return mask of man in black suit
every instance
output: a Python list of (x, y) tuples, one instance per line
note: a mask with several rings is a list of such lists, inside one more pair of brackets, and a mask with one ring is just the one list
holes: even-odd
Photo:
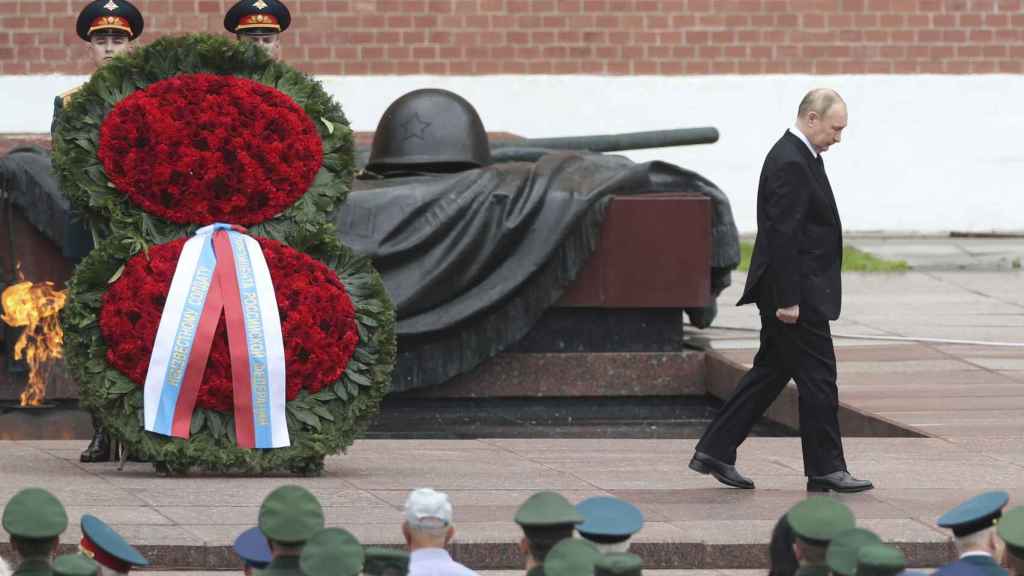
[(704, 474), (711, 474), (722, 483), (739, 488), (754, 488), (754, 483), (735, 470), (736, 448), (745, 440), (757, 419), (764, 413), (792, 377), (799, 390), (799, 413), (804, 465), (808, 491), (857, 492), (873, 488), (871, 482), (852, 477), (846, 468), (837, 414), (836, 361), (828, 322), (839, 317), (841, 300), (842, 234), (836, 203), (820, 155), (838, 142), (847, 123), (847, 105), (835, 91), (819, 88), (808, 93), (799, 104), (796, 126), (788, 130), (766, 155), (759, 182), (757, 206), (758, 231), (744, 293), (738, 304), (757, 303), (761, 317), (760, 347), (752, 366), (701, 438), (689, 468)]

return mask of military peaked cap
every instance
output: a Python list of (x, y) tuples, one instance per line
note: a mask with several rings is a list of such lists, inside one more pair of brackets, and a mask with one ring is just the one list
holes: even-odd
[(992, 527), (1001, 516), (1002, 510), (1009, 500), (1009, 495), (1003, 491), (990, 491), (971, 498), (939, 517), (937, 524), (941, 527), (951, 529), (956, 537), (962, 537)]
[(828, 546), (826, 557), (827, 564), (832, 572), (841, 576), (855, 576), (857, 569), (857, 561), (859, 550), (865, 546), (882, 543), (881, 539), (873, 532), (862, 528), (852, 528), (838, 533), (833, 537)]
[(300, 569), (305, 576), (356, 576), (361, 573), (364, 563), (364, 551), (362, 546), (352, 534), (345, 530), (338, 528), (325, 528), (315, 533), (306, 543), (300, 557)]
[(279, 0), (240, 0), (229, 9), (224, 18), (224, 28), (232, 33), (266, 34), (283, 32), (289, 27), (291, 20), (290, 12), (285, 4)]
[(864, 546), (858, 554), (857, 576), (895, 576), (903, 572), (906, 562), (904, 554), (898, 548), (882, 544)]
[(580, 535), (589, 540), (601, 543), (610, 543), (624, 541), (640, 530), (644, 522), (644, 517), (641, 511), (631, 503), (617, 498), (605, 496), (599, 496), (585, 499), (576, 505), (576, 510), (585, 520), (576, 527)]
[(315, 533), (324, 527), (324, 517), (322, 507), (314, 495), (304, 488), (294, 485), (285, 485), (274, 490), (264, 500), (260, 509), (258, 523), (261, 532), (270, 540), (285, 543), (299, 543), (307, 541)]
[(144, 27), (144, 20), (140, 11), (127, 0), (93, 0), (82, 9), (77, 19), (76, 26), (76, 32), (81, 39), (88, 42), (92, 34), (99, 31), (118, 31), (126, 33), (133, 40), (141, 35)]
[(80, 544), (83, 552), (101, 565), (117, 572), (124, 573), (129, 572), (132, 567), (139, 566), (146, 566), (150, 563), (133, 547), (108, 525), (98, 518), (89, 514), (84, 514), (81, 520), (81, 529), (83, 536)]
[(27, 488), (14, 495), (8, 502), (4, 509), (2, 521), (3, 528), (13, 537), (32, 539), (43, 539), (54, 538), (64, 532), (68, 525), (68, 520), (66, 512), (62, 504), (49, 492), (40, 488)]
[(570, 503), (559, 493), (548, 491), (542, 491), (532, 495), (521, 505), (516, 514), (514, 519), (517, 524), (524, 527), (534, 527), (573, 524), (580, 524), (584, 519)]
[(567, 538), (557, 543), (548, 554), (543, 563), (544, 576), (593, 576), (595, 564), (602, 555), (593, 544), (585, 540), (573, 538)]
[(795, 535), (801, 539), (812, 544), (821, 545), (827, 545), (837, 533), (854, 527), (855, 523), (854, 516), (848, 507), (833, 498), (825, 496), (814, 496), (803, 501), (794, 506), (787, 514), (787, 519)]
[(1003, 514), (998, 525), (997, 532), (999, 536), (1006, 544), (1009, 551), (1015, 556), (1019, 558), (1024, 558), (1024, 507), (1019, 506), (1012, 509)]
[(253, 527), (241, 533), (236, 539), (233, 546), (235, 553), (248, 565), (260, 569), (264, 568), (270, 563), (272, 556), (267, 539), (263, 534), (258, 527)]

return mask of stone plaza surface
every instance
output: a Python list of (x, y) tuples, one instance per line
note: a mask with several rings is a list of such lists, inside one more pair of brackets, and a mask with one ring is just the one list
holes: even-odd
[[(347, 455), (329, 459), (325, 474), (318, 478), (238, 478), (222, 477), (156, 478), (147, 464), (128, 464), (120, 472), (115, 464), (83, 465), (76, 458), (84, 443), (76, 441), (6, 442), (0, 467), (0, 501), (24, 486), (45, 485), (67, 505), (73, 523), (63, 540), (76, 543), (80, 535), (76, 521), (86, 511), (104, 517), (160, 567), (176, 569), (224, 569), (237, 564), (228, 548), (236, 535), (255, 523), (260, 500), (279, 483), (298, 482), (313, 491), (323, 503), (328, 524), (347, 528), (366, 544), (401, 545), (402, 502), (412, 487), (431, 486), (447, 491), (454, 501), (457, 532), (454, 554), (477, 569), (513, 569), (522, 565), (514, 545), (522, 534), (511, 520), (518, 505), (537, 489), (559, 490), (573, 501), (600, 494), (612, 494), (636, 503), (648, 519), (634, 546), (650, 568), (757, 568), (766, 565), (766, 545), (774, 522), (785, 510), (806, 496), (798, 438), (753, 438), (741, 448), (741, 468), (757, 481), (757, 491), (730, 490), (685, 468), (693, 440), (381, 440), (357, 442)], [(969, 494), (992, 488), (1008, 489), (1017, 503), (1024, 497), (1024, 449), (1006, 440), (992, 445), (927, 438), (847, 438), (846, 443), (850, 468), (878, 483), (876, 491), (841, 497), (855, 512), (860, 522), (888, 540), (902, 545), (917, 565), (935, 565), (950, 555), (946, 534), (933, 526), (937, 515)]]
[[(457, 532), (453, 553), (471, 567), (483, 570), (515, 570), (523, 565), (515, 545), (521, 534), (511, 519), (517, 506), (536, 489), (558, 490), (574, 502), (591, 495), (612, 494), (636, 502), (648, 518), (633, 547), (651, 569), (667, 569), (664, 574), (721, 574), (766, 567), (770, 529), (785, 510), (806, 496), (798, 438), (752, 438), (740, 448), (739, 465), (759, 486), (753, 492), (728, 489), (685, 468), (696, 441), (601, 439), (362, 440), (345, 455), (329, 458), (322, 478), (157, 477), (146, 463), (83, 465), (76, 461), (84, 441), (0, 442), (0, 502), (30, 484), (48, 487), (67, 505), (73, 523), (63, 541), (77, 542), (79, 517), (88, 511), (106, 519), (153, 560), (157, 569), (183, 571), (230, 569), (238, 566), (228, 546), (239, 532), (255, 523), (260, 499), (281, 483), (302, 483), (322, 500), (329, 524), (346, 527), (367, 544), (401, 545), (402, 502), (410, 489), (427, 485), (448, 492), (454, 500)], [(881, 337), (913, 337), (1024, 343), (1024, 272), (996, 272), (921, 272), (844, 276), (844, 317), (834, 325), (839, 363), (840, 401), (850, 408), (893, 421), (921, 435), (915, 438), (846, 437), (845, 443), (850, 470), (876, 482), (872, 492), (839, 497), (851, 507), (862, 524), (904, 548), (915, 566), (936, 566), (952, 556), (948, 535), (934, 526), (937, 515), (962, 500), (983, 490), (1004, 489), (1011, 493), (1011, 506), (1024, 503), (1024, 348), (877, 340)], [(689, 333), (739, 368), (750, 362), (756, 342), (757, 315), (753, 309), (732, 307), (744, 279), (740, 273), (720, 300), (721, 312), (714, 329)]]

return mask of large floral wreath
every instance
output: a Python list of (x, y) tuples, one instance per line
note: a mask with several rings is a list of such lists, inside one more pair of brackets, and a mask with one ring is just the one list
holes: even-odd
[[(260, 47), (209, 35), (198, 34), (179, 37), (165, 37), (106, 64), (77, 92), (59, 119), (53, 142), (54, 164), (64, 192), (95, 229), (136, 239), (139, 245), (162, 243), (191, 234), (196, 229), (217, 220), (246, 225), (252, 234), (282, 241), (300, 250), (334, 234), (330, 215), (348, 194), (354, 170), (352, 133), (345, 115), (318, 82), (283, 63), (272, 60)], [(233, 166), (233, 173), (219, 170), (223, 165)]]
[[(75, 270), (63, 316), (67, 364), (81, 387), (81, 401), (129, 451), (175, 473), (197, 467), (213, 471), (318, 473), (326, 456), (346, 449), (363, 429), (389, 387), (395, 355), (394, 309), (372, 264), (337, 243), (329, 215), (348, 192), (352, 171), (352, 137), (341, 111), (316, 82), (267, 57), (259, 47), (203, 35), (161, 39), (103, 67), (76, 96), (60, 120), (55, 138), (55, 161), (65, 192), (107, 236)], [(183, 244), (195, 229), (216, 220), (244, 223), (263, 249), (280, 315), (287, 375), (286, 412), (290, 446), (271, 449), (243, 449), (235, 436), (230, 358), (223, 317), (214, 335), (187, 439), (146, 432), (143, 423), (144, 385), (158, 325)]]
[[(160, 299), (160, 289), (143, 275), (150, 273), (169, 280), (182, 240), (151, 248), (148, 255), (134, 251), (130, 239), (113, 236), (91, 252), (77, 268), (69, 286), (69, 298), (62, 317), (67, 363), (81, 387), (82, 405), (98, 413), (106, 428), (136, 454), (176, 472), (184, 472), (194, 465), (212, 471), (241, 471), (251, 473), (285, 470), (301, 473), (318, 473), (324, 456), (346, 449), (363, 430), (389, 387), (395, 355), (394, 312), (381, 282), (368, 260), (334, 244), (313, 247), (322, 255), (317, 260), (269, 240), (262, 240), (272, 275), (294, 276), (275, 285), (284, 330), (292, 330), (286, 350), (290, 382), (287, 415), (291, 447), (266, 450), (240, 449), (236, 444), (233, 414), (224, 406), (220, 378), (226, 358), (208, 364), (202, 398), (193, 415), (189, 441), (145, 432), (142, 425), (143, 395), (138, 376), (139, 363), (152, 345), (141, 332), (149, 331), (158, 302), (140, 305), (144, 297)], [(315, 360), (321, 368), (341, 374), (332, 378), (316, 377), (307, 382), (292, 376), (293, 368), (304, 374), (313, 372), (309, 353), (329, 353), (333, 358)], [(135, 306), (121, 308), (135, 286), (148, 291), (134, 294)], [(325, 322), (336, 323), (334, 343), (321, 329)], [(223, 333), (217, 335), (212, 356), (227, 346)], [(306, 286), (305, 277), (325, 281), (327, 286)], [(317, 322), (307, 322), (312, 305), (318, 307)], [(122, 351), (116, 365), (108, 360), (114, 348)], [(351, 301), (354, 319), (347, 318), (346, 300)], [(338, 302), (319, 301), (320, 296), (330, 293)], [(286, 319), (293, 312), (299, 317)], [(135, 352), (123, 351), (134, 346)]]

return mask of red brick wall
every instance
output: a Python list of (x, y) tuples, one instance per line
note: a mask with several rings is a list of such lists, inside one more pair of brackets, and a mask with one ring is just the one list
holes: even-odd
[[(285, 36), (285, 58), (309, 73), (363, 75), (370, 74), (652, 74), (877, 73), (1024, 73), (1024, 0), (289, 0), (294, 22)], [(0, 74), (84, 73), (90, 70), (85, 47), (72, 30), (81, 0), (0, 0)], [(136, 0), (147, 21), (143, 42), (168, 34), (192, 31), (223, 33), (221, 22), (227, 0)]]

